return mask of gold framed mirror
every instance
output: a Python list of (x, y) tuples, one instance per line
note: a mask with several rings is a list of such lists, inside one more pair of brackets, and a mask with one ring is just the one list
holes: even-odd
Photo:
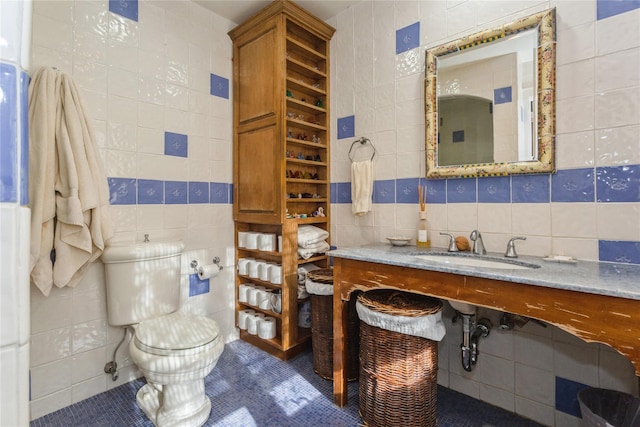
[(555, 9), (549, 9), (498, 27), (460, 38), (427, 50), (425, 66), (425, 119), (426, 177), (430, 179), (555, 172), (555, 66), (556, 46)]

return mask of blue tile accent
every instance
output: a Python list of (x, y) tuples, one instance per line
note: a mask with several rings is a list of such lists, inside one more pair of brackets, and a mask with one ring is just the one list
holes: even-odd
[(165, 204), (188, 204), (188, 186), (186, 182), (178, 181), (165, 181)]
[(210, 94), (214, 96), (220, 97), (225, 99), (229, 99), (229, 80), (226, 78), (214, 74), (210, 74)]
[(205, 182), (189, 182), (189, 204), (209, 203), (209, 183)]
[(20, 77), (20, 143), (21, 147), (20, 162), (20, 205), (28, 205), (29, 201), (29, 144), (28, 93), (30, 79), (29, 75), (22, 71)]
[(163, 181), (157, 180), (150, 180), (138, 179), (138, 204), (164, 204), (164, 185)]
[(400, 179), (396, 180), (396, 203), (417, 204), (419, 203), (418, 186), (419, 182), (419, 178), (408, 178), (406, 179)]
[(511, 194), (510, 177), (506, 176), (507, 177), (486, 177), (478, 178), (478, 203), (511, 203)]
[(640, 8), (640, 0), (597, 0), (597, 18), (598, 20), (607, 18), (612, 16), (630, 11), (636, 9)]
[(640, 165), (625, 165), (627, 166), (609, 167), (601, 167), (596, 169), (596, 180), (597, 202), (640, 202)]
[(188, 157), (188, 137), (187, 135), (169, 132), (165, 132), (165, 139), (164, 154), (167, 155), (183, 157)]
[(137, 22), (138, 20), (138, 0), (109, 0), (109, 11), (119, 15)]
[(593, 202), (595, 199), (594, 170), (591, 168), (581, 168), (583, 169), (560, 170), (556, 174), (551, 176), (551, 198), (552, 202)]
[(355, 136), (355, 116), (347, 116), (349, 117), (337, 118), (337, 138), (339, 139), (350, 138)]
[(460, 142), (464, 142), (465, 138), (465, 135), (464, 130), (461, 130), (457, 131), (453, 131), (452, 134), (452, 142), (455, 143)]
[(132, 205), (136, 204), (137, 196), (137, 184), (136, 179), (122, 178), (108, 178), (108, 182), (110, 194), (110, 205)]
[(341, 183), (337, 183), (337, 189), (336, 193), (337, 203), (351, 203), (351, 182), (343, 182)]
[(18, 183), (18, 122), (17, 117), (19, 105), (17, 90), (17, 73), (16, 68), (12, 65), (0, 63), (0, 118), (1, 122), (0, 131), (0, 202), (17, 202), (19, 181)]
[(234, 187), (232, 183), (230, 183), (229, 185), (228, 183), (229, 199), (229, 203), (232, 204), (234, 203)]
[(580, 390), (590, 387), (584, 384), (556, 376), (555, 407), (558, 410), (573, 416), (580, 418), (581, 416), (577, 394)]
[(210, 289), (210, 279), (200, 280), (197, 274), (189, 274), (189, 297), (195, 296), (206, 293), (209, 293)]
[(541, 175), (515, 175), (511, 177), (512, 195), (512, 203), (550, 203), (550, 174), (543, 174)]
[(447, 203), (476, 203), (476, 179), (466, 179), (451, 179), (447, 180)]
[(494, 90), (494, 102), (496, 105), (499, 104), (508, 103), (512, 102), (512, 87), (507, 87), (495, 89)]
[(373, 191), (373, 195), (372, 199), (373, 203), (395, 203), (395, 180), (381, 180), (377, 181), (374, 181)]
[(420, 22), (417, 22), (406, 27), (400, 29), (396, 31), (396, 54), (399, 54), (415, 48), (419, 47), (420, 43)]
[(337, 203), (337, 183), (331, 183), (330, 186), (330, 203), (334, 204)]
[(219, 183), (212, 182), (210, 185), (210, 203), (219, 204), (224, 204), (228, 203), (229, 197), (229, 188), (228, 184), (224, 183)]
[(626, 241), (615, 241), (599, 240), (599, 260), (604, 261), (625, 263), (636, 264), (640, 264), (640, 242)]
[(431, 180), (421, 179), (423, 186), (426, 186), (427, 190), (427, 204), (436, 203), (442, 204), (446, 203), (446, 196), (447, 180)]

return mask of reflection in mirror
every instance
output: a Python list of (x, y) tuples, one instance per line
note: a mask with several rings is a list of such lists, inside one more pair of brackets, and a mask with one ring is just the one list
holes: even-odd
[(488, 30), (441, 45), (427, 51), (425, 89), (427, 178), (439, 178), (469, 176), (503, 175), (517, 173), (552, 172), (554, 168), (553, 156), (555, 123), (555, 10), (551, 9), (516, 21), (495, 29)]

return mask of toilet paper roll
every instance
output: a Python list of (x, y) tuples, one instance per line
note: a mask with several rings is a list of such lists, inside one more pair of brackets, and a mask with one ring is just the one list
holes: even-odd
[(240, 231), (238, 233), (238, 246), (239, 248), (243, 248), (246, 247), (246, 240), (248, 232)]
[(247, 319), (251, 316), (252, 318), (255, 314), (255, 311), (251, 309), (246, 309), (238, 312), (238, 325), (241, 330), (246, 330), (248, 325)]
[(260, 233), (251, 232), (246, 234), (245, 243), (247, 249), (258, 249), (258, 240)]
[(210, 279), (216, 277), (220, 272), (222, 268), (217, 264), (209, 264), (202, 266), (198, 267), (198, 276), (200, 280)]
[(282, 252), (283, 243), (283, 239), (282, 235), (280, 235), (277, 237), (278, 243), (278, 252)]
[(271, 294), (272, 293), (265, 289), (259, 292), (258, 297), (258, 306), (262, 309), (267, 310), (271, 308), (270, 299)]
[(259, 321), (265, 317), (265, 315), (261, 313), (257, 313), (255, 314), (247, 317), (247, 329), (248, 333), (253, 335), (257, 335), (258, 329), (258, 325)]
[(263, 339), (271, 339), (275, 338), (276, 334), (276, 319), (272, 317), (264, 317), (258, 321), (258, 336)]
[(243, 275), (248, 275), (249, 269), (249, 262), (253, 260), (253, 258), (240, 258), (238, 261), (238, 274)]
[(262, 286), (254, 286), (253, 288), (248, 291), (248, 303), (253, 306), (259, 306), (259, 296), (261, 292), (264, 292), (265, 288)]
[(258, 268), (260, 260), (250, 260), (248, 264), (248, 273), (249, 277), (254, 278), (259, 278), (259, 272)]
[(276, 235), (269, 233), (261, 233), (258, 238), (258, 246), (259, 250), (264, 251), (276, 251)]
[(249, 290), (253, 288), (253, 284), (240, 284), (238, 290), (238, 298), (239, 302), (247, 303), (248, 302), (248, 298)]
[(267, 262), (264, 260), (256, 260), (256, 271), (257, 275), (252, 277), (253, 271), (250, 271), (250, 277), (259, 279), (264, 271), (263, 269), (267, 267)]
[(260, 263), (258, 266), (259, 276), (260, 280), (267, 281), (269, 280), (269, 268), (272, 264), (273, 263), (269, 263), (265, 262), (266, 263)]
[(281, 284), (282, 282), (282, 266), (277, 264), (272, 264), (269, 269), (269, 281), (272, 283), (277, 284)]

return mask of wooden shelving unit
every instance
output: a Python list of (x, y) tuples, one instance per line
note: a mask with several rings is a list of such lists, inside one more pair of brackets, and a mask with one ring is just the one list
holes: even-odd
[[(251, 283), (282, 291), (282, 313), (278, 314), (239, 302), (236, 294), (236, 312), (249, 307), (277, 319), (277, 337), (268, 341), (241, 330), (241, 338), (282, 359), (286, 359), (298, 353), (310, 343), (311, 330), (298, 327), (297, 273), (300, 265), (311, 263), (324, 267), (328, 266), (327, 256), (320, 255), (304, 260), (298, 258), (297, 234), (299, 225), (311, 224), (329, 231), (330, 204), (329, 43), (335, 30), (289, 0), (280, 0), (273, 3), (228, 33), (233, 42), (234, 92), (234, 214), (236, 238), (236, 259), (251, 257), (282, 265), (282, 286), (237, 274), (236, 284)], [(237, 235), (240, 231), (271, 233), (282, 237), (281, 252), (257, 251), (238, 247)], [(322, 210), (325, 216), (317, 216)]]

